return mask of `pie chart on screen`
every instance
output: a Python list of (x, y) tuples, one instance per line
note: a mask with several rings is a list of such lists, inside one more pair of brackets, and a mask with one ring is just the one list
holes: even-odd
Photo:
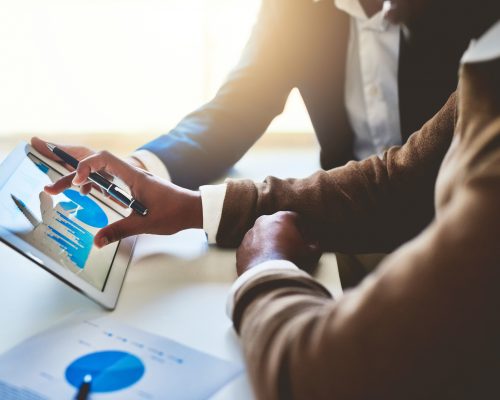
[(75, 218), (88, 225), (97, 228), (103, 228), (108, 224), (108, 220), (107, 216), (103, 210), (91, 197), (82, 195), (77, 191), (70, 189), (63, 191), (64, 195), (71, 201), (65, 202), (61, 202), (61, 206), (72, 214)]
[(128, 388), (138, 382), (143, 376), (145, 372), (145, 367), (142, 361), (137, 357), (131, 353), (120, 351), (101, 351), (87, 354), (75, 360), (66, 368), (65, 377), (69, 384), (79, 389), (86, 375), (92, 375), (91, 391), (95, 393), (100, 393), (111, 392)]

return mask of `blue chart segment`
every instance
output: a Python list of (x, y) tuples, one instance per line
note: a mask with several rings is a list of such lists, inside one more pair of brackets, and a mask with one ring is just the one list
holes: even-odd
[(57, 212), (56, 221), (60, 223), (64, 228), (64, 232), (60, 232), (60, 231), (51, 226), (48, 226), (47, 236), (56, 242), (62, 250), (66, 252), (69, 258), (78, 268), (83, 269), (90, 253), (93, 243), (93, 235), (82, 227), (76, 224), (60, 212)]
[(32, 158), (32, 160), (35, 164), (43, 173), (47, 174), (49, 170), (49, 167), (43, 163), (39, 161), (33, 160)]
[(144, 374), (145, 368), (141, 360), (137, 357), (127, 352), (117, 351), (103, 351), (88, 354), (77, 359), (68, 366), (65, 372), (66, 379), (74, 388), (79, 388), (85, 376), (89, 374), (92, 376), (92, 381), (91, 392), (110, 392), (127, 388), (131, 386), (140, 380)]
[(66, 202), (62, 202), (60, 203), (63, 208), (68, 211), (75, 217), (82, 222), (90, 226), (97, 228), (102, 228), (109, 224), (107, 216), (101, 207), (93, 200), (90, 197), (82, 195), (74, 190), (70, 189), (63, 192), (66, 197), (72, 201)]

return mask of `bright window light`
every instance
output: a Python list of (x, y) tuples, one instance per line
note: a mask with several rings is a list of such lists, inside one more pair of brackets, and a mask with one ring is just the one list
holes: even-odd
[[(93, 133), (160, 133), (168, 131), (185, 115), (212, 98), (227, 74), (237, 62), (256, 17), (261, 0), (0, 0), (0, 134)], [(274, 121), (270, 130), (276, 132), (296, 132), (313, 131), (300, 96), (295, 91), (290, 97), (285, 113)]]

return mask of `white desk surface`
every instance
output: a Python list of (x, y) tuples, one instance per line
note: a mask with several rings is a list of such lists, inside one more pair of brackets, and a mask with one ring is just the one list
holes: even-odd
[[(170, 338), (187, 345), (225, 359), (242, 362), (241, 350), (230, 320), (225, 315), (225, 305), (227, 292), (236, 275), (235, 268), (235, 252), (207, 246), (203, 231), (197, 230), (188, 230), (172, 236), (140, 236), (115, 312), (108, 313), (87, 298), (73, 290), (0, 242), (0, 354), (28, 337), (47, 328), (76, 311), (91, 312), (110, 316), (120, 321), (141, 329)], [(278, 154), (274, 151), (249, 154), (238, 165), (233, 175), (261, 179), (268, 174), (299, 177), (307, 175), (317, 168), (317, 153), (311, 150)], [(340, 289), (334, 254), (324, 254), (316, 277), (336, 295)], [(218, 392), (212, 399), (253, 399), (251, 389), (246, 376), (242, 375)]]

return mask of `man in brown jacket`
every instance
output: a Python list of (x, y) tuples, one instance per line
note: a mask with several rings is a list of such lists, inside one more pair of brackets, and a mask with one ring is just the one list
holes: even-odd
[[(241, 338), (256, 395), (260, 399), (485, 399), (500, 398), (496, 377), (500, 371), (500, 289), (500, 111), (500, 26), (500, 21), (465, 55), (458, 95), (453, 95), (444, 108), (402, 147), (391, 149), (382, 160), (374, 158), (299, 181), (268, 180), (265, 184), (238, 183), (230, 186), (231, 203), (249, 212), (221, 230), (238, 236), (253, 215), (266, 214), (270, 208), (296, 210), (319, 222), (332, 248), (359, 252), (390, 249), (423, 228), (431, 215), (434, 202), (436, 213), (431, 223), (414, 239), (399, 248), (362, 284), (335, 302), (324, 287), (293, 265), (268, 260), (289, 260), (302, 267), (316, 255), (311, 243), (303, 237), (297, 213), (283, 212), (258, 219), (253, 229), (247, 233), (238, 251), (238, 272), (244, 274), (236, 286), (232, 318)], [(305, 195), (312, 201), (299, 207), (297, 200)], [(223, 218), (236, 218), (237, 210), (233, 207)], [(365, 236), (367, 231), (384, 232), (377, 241), (375, 235)]]

